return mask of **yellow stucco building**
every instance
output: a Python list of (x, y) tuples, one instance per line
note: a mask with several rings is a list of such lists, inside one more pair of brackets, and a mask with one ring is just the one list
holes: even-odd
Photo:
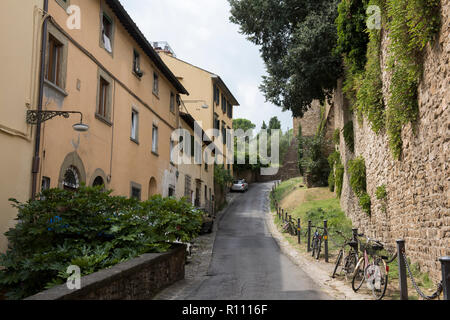
[[(46, 109), (78, 111), (83, 114), (83, 123), (89, 125), (89, 131), (82, 133), (72, 130), (71, 125), (79, 121), (74, 114), (70, 119), (59, 118), (43, 123), (42, 162), (39, 180), (44, 187), (76, 188), (82, 183), (89, 185), (104, 185), (116, 194), (130, 196), (145, 200), (155, 194), (170, 196), (176, 187), (176, 166), (170, 163), (170, 136), (179, 125), (179, 94), (189, 94), (160, 58), (121, 5), (118, 0), (97, 0), (93, 1), (75, 0), (65, 1), (51, 0), (49, 4), (50, 19), (47, 52), (45, 89)], [(81, 27), (73, 29), (66, 23), (70, 16), (66, 10), (68, 5), (77, 5), (81, 10)]]
[[(235, 106), (239, 106), (238, 102), (221, 78), (217, 75), (175, 57), (174, 53), (166, 43), (154, 43), (154, 46), (160, 55), (162, 59), (174, 73), (182, 84), (189, 92), (189, 96), (181, 95), (182, 109), (191, 115), (198, 122), (209, 137), (211, 137), (216, 146), (222, 149), (223, 155), (222, 161), (226, 169), (233, 173), (233, 158), (226, 146), (227, 136), (226, 129), (231, 130), (233, 122), (233, 110)], [(214, 167), (211, 165), (204, 179), (209, 187), (214, 185)], [(217, 129), (221, 135), (214, 137), (211, 133), (210, 129)], [(220, 158), (220, 150), (214, 155)], [(230, 136), (228, 140), (232, 140)]]
[(0, 166), (0, 252), (4, 252), (7, 247), (7, 239), (3, 236), (7, 230), (14, 226), (17, 210), (10, 205), (9, 198), (15, 198), (22, 202), (29, 199), (31, 191), (31, 175), (34, 140), (33, 126), (27, 124), (26, 119), (27, 110), (36, 108), (38, 97), (38, 91), (39, 65), (43, 0), (18, 1), (14, 0), (2, 0), (0, 3), (1, 23), (0, 40), (3, 45), (0, 54), (2, 63), (0, 77), (0, 145), (1, 149)]

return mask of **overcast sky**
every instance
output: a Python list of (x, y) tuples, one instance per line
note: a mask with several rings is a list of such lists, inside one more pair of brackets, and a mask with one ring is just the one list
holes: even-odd
[(121, 0), (121, 2), (149, 41), (167, 41), (179, 59), (186, 61), (218, 75), (222, 78), (239, 102), (240, 106), (235, 108), (234, 118), (248, 118), (260, 129), (264, 119), (268, 124), (270, 117), (277, 116), (282, 124), (283, 131), (292, 127), (292, 116), (290, 111), (283, 113), (281, 108), (265, 102), (265, 98), (258, 88), (265, 73), (265, 67), (258, 48), (239, 33), (239, 26), (229, 22), (230, 8), (228, 0)]

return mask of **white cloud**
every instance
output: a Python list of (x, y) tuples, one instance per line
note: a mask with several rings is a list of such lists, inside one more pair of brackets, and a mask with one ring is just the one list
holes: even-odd
[(149, 41), (167, 41), (174, 50), (177, 57), (221, 76), (242, 106), (236, 108), (235, 117), (247, 118), (260, 127), (263, 121), (268, 122), (271, 117), (276, 116), (280, 119), (284, 130), (292, 127), (292, 121), (291, 112), (282, 112), (281, 108), (266, 102), (264, 97), (258, 88), (262, 77), (265, 73), (264, 64), (260, 56), (259, 49), (238, 32), (240, 27), (229, 22), (229, 5), (227, 0), (154, 0), (150, 1), (134, 0), (121, 0), (121, 2)]

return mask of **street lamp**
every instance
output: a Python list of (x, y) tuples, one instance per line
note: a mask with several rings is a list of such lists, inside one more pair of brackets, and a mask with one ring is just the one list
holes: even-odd
[(80, 123), (74, 124), (73, 129), (78, 132), (86, 132), (89, 130), (89, 126), (87, 124), (83, 124), (83, 113), (76, 111), (68, 111), (40, 110), (28, 110), (27, 113), (27, 120), (26, 118), (28, 124), (36, 125), (52, 119), (57, 116), (61, 116), (65, 118), (69, 118), (71, 114), (78, 114), (81, 116)]

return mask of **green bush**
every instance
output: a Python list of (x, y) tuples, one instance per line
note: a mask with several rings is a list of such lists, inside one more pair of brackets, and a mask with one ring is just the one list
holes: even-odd
[(341, 197), (343, 185), (343, 179), (345, 170), (344, 166), (340, 163), (336, 165), (335, 172), (335, 177), (336, 193), (339, 198)]
[[(214, 166), (214, 182), (224, 190), (225, 190), (229, 183), (233, 182), (233, 178), (229, 171), (225, 169), (224, 165), (220, 165), (216, 164)], [(249, 159), (249, 155), (247, 152), (246, 157), (246, 162), (247, 164)]]
[(302, 137), (300, 142), (302, 147), (300, 163), (300, 171), (304, 173), (308, 178), (311, 183), (315, 186), (326, 186), (328, 182), (329, 172), (330, 174), (330, 168), (327, 160), (324, 155), (323, 151), (324, 139), (323, 135), (319, 135), (314, 137)]
[(350, 186), (354, 192), (358, 197), (362, 195), (366, 192), (366, 170), (364, 158), (360, 157), (355, 159), (348, 162), (349, 167), (348, 172), (350, 176)]
[(10, 243), (6, 254), (0, 254), (0, 266), (5, 267), (0, 272), (0, 286), (7, 291), (7, 297), (11, 299), (21, 299), (56, 285), (64, 283), (69, 276), (66, 272), (69, 265), (76, 265), (80, 267), (83, 276), (149, 252), (166, 252), (175, 240), (188, 241), (198, 235), (202, 222), (202, 213), (185, 201), (157, 196), (145, 202), (110, 195), (111, 192), (103, 192), (100, 187), (83, 187), (74, 192), (57, 189), (45, 190), (38, 200), (21, 203), (12, 199), (13, 204), (18, 210), (17, 225), (5, 233)]
[(348, 170), (350, 177), (350, 184), (352, 189), (356, 195), (359, 199), (359, 203), (361, 207), (364, 211), (370, 215), (371, 211), (371, 201), (370, 197), (367, 192), (366, 177), (366, 168), (364, 158), (360, 157), (349, 161), (349, 166)]
[(387, 195), (386, 186), (384, 185), (377, 187), (376, 192), (376, 196), (378, 200), (382, 200), (387, 198)]
[(359, 204), (364, 212), (365, 212), (370, 215), (371, 213), (371, 201), (370, 197), (367, 193), (363, 193), (359, 198)]
[(334, 144), (337, 145), (341, 144), (340, 143), (340, 131), (342, 131), (338, 128), (336, 129), (335, 130), (333, 134), (333, 139), (332, 139)]
[(328, 179), (328, 185), (331, 192), (334, 192), (335, 190), (335, 176), (333, 171), (330, 171), (330, 173)]

